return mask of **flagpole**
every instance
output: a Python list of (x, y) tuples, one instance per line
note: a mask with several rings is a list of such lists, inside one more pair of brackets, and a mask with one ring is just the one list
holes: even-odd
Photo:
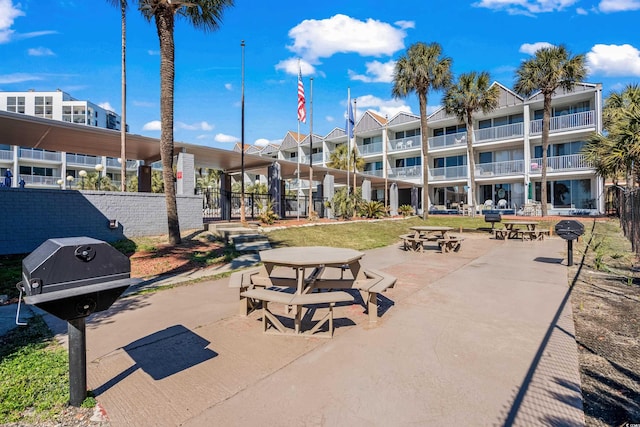
[(310, 139), (309, 170), (309, 206), (308, 219), (312, 219), (313, 213), (314, 212), (313, 205), (313, 158), (312, 160), (313, 152), (313, 79), (311, 76), (310, 81), (310, 126), (309, 135)]
[(244, 100), (244, 57), (245, 41), (242, 39), (241, 44), (242, 55), (241, 66), (241, 184), (240, 219), (242, 226), (246, 225), (245, 204), (245, 188), (244, 177), (245, 167), (244, 163), (245, 151), (245, 134), (244, 123), (245, 119)]
[(347, 198), (349, 198), (350, 192), (350, 161), (351, 139), (351, 126), (350, 117), (349, 113), (351, 104), (350, 95), (350, 88), (348, 88), (348, 93), (347, 116), (347, 172)]
[(297, 220), (301, 219), (300, 218), (300, 199), (299, 195), (300, 191), (300, 159), (299, 152), (300, 124), (300, 119), (297, 123), (296, 146), (296, 151), (297, 167), (296, 171), (297, 175), (296, 197), (297, 203)]

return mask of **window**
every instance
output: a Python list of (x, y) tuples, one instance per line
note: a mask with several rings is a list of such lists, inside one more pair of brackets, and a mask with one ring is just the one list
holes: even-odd
[(482, 164), (487, 163), (491, 163), (493, 160), (493, 153), (491, 152), (482, 152), (480, 153), (479, 154), (479, 163)]
[(415, 128), (417, 129), (412, 129), (408, 130), (395, 132), (395, 139), (401, 139), (406, 137), (410, 137), (420, 135), (420, 128)]
[(52, 96), (36, 96), (35, 99), (34, 111), (34, 115), (38, 117), (53, 118), (53, 100)]
[(382, 135), (378, 135), (378, 136), (363, 138), (363, 145), (368, 145), (382, 142)]
[(25, 97), (7, 97), (7, 111), (12, 112), (25, 114)]
[(47, 176), (49, 177), (54, 176), (54, 169), (50, 168), (38, 167), (24, 166), (19, 166), (19, 175), (38, 176)]

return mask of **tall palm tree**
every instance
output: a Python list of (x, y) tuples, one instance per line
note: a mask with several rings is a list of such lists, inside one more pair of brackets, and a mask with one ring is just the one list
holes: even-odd
[(597, 134), (593, 135), (583, 149), (586, 159), (593, 164), (599, 176), (612, 179), (615, 184), (620, 178), (624, 178), (628, 189), (634, 186), (633, 168), (640, 162), (640, 86), (636, 84), (629, 84), (620, 92), (613, 92), (607, 97), (603, 111), (603, 119), (604, 135)]
[(364, 158), (358, 155), (357, 149), (355, 147), (352, 149), (350, 158), (348, 158), (347, 151), (348, 151), (347, 144), (337, 145), (337, 148), (330, 153), (330, 157), (327, 166), (335, 169), (344, 170), (348, 168), (355, 173), (355, 172), (363, 170), (365, 163)]
[[(154, 19), (160, 46), (161, 110), (161, 131), (160, 146), (167, 214), (169, 244), (177, 244), (181, 242), (176, 196), (174, 183), (173, 156), (174, 142), (173, 137), (174, 117), (174, 81), (175, 77), (174, 58), (175, 45), (174, 40), (175, 17), (183, 18), (196, 28), (206, 31), (213, 31), (219, 28), (223, 12), (225, 8), (234, 4), (234, 0), (130, 0), (137, 5), (144, 18), (150, 22)], [(117, 4), (121, 1), (126, 6), (127, 0), (119, 0)]]
[(428, 92), (432, 90), (445, 89), (451, 82), (451, 59), (442, 55), (442, 47), (437, 43), (426, 44), (421, 42), (417, 42), (408, 48), (406, 54), (397, 61), (394, 69), (392, 95), (396, 98), (404, 98), (413, 91), (417, 94), (419, 102), (422, 149), (423, 157), (422, 165), (423, 189), (423, 218), (427, 220), (428, 214), (428, 157), (428, 137), (427, 114), (426, 110)]
[(443, 103), (448, 114), (454, 114), (458, 119), (466, 124), (467, 155), (470, 174), (470, 197), (468, 201), (472, 208), (472, 212), (475, 212), (475, 206), (477, 206), (475, 180), (475, 161), (473, 143), (474, 130), (473, 121), (473, 114), (481, 110), (485, 115), (497, 108), (500, 91), (498, 85), (491, 85), (489, 73), (485, 72), (478, 73), (474, 72), (460, 74), (458, 82), (447, 89), (443, 98)]
[(541, 193), (542, 216), (547, 216), (547, 152), (549, 144), (549, 135), (551, 116), (551, 101), (554, 93), (559, 87), (571, 92), (575, 83), (583, 80), (586, 75), (585, 58), (584, 54), (572, 55), (564, 45), (540, 48), (531, 59), (522, 62), (516, 73), (516, 82), (514, 87), (516, 92), (527, 97), (540, 90), (544, 98), (543, 108), (542, 150)]

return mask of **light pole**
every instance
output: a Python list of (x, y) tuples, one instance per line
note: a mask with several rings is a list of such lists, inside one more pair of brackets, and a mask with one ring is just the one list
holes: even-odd
[(96, 186), (97, 190), (100, 190), (100, 187), (101, 173), (104, 167), (101, 163), (99, 163), (95, 165), (95, 169), (97, 173), (97, 177)]
[(64, 180), (60, 179), (59, 178), (56, 182), (59, 186), (61, 190), (64, 183)]
[(85, 178), (87, 174), (86, 170), (80, 170), (79, 173), (78, 173), (81, 178), (81, 187), (83, 191), (84, 189), (84, 184)]
[(245, 118), (244, 93), (244, 53), (245, 43), (243, 39), (241, 42), (241, 196), (240, 207), (241, 211), (240, 216), (241, 224), (246, 226), (245, 205), (245, 194), (244, 171), (245, 167), (244, 163), (245, 147), (245, 142), (244, 138), (245, 134), (245, 128), (244, 124)]
[(72, 181), (73, 183), (74, 177), (70, 175), (69, 175), (66, 178), (66, 179), (68, 183), (68, 187), (70, 190), (71, 186)]

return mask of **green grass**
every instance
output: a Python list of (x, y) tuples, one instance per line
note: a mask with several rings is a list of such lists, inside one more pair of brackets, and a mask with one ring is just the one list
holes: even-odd
[(53, 340), (50, 332), (43, 320), (39, 316), (29, 320), (29, 325), (20, 327), (0, 338), (0, 424), (19, 421), (33, 423), (51, 419), (66, 407), (69, 399), (68, 356), (67, 351)]
[(0, 295), (8, 295), (9, 298), (13, 298), (19, 295), (16, 285), (21, 279), (22, 263), (22, 259), (27, 255), (17, 255), (13, 256), (0, 256)]

